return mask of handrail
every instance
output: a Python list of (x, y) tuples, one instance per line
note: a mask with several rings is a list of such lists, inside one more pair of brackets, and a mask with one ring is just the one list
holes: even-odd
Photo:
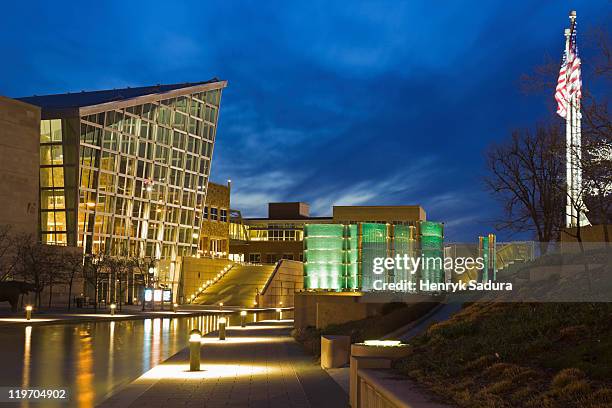
[(277, 262), (277, 263), (273, 271), (268, 278), (260, 293), (259, 294), (263, 296), (267, 290), (271, 283), (278, 270), (279, 269), (282, 262), (286, 260), (282, 259)]

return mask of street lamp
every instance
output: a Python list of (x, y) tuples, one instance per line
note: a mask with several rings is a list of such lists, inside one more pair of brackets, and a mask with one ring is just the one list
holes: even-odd
[(26, 314), (26, 320), (31, 320), (31, 316), (33, 308), (31, 305), (27, 305), (25, 308)]
[(225, 317), (221, 317), (220, 319), (219, 317), (219, 340), (225, 340), (226, 336), (226, 325), (227, 321)]
[(201, 337), (201, 332), (197, 329), (193, 329), (190, 333), (189, 339), (190, 351), (190, 371), (200, 371), (200, 359)]

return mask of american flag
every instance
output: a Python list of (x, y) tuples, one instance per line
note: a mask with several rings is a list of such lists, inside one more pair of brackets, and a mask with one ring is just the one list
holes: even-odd
[(578, 50), (576, 42), (576, 21), (573, 19), (570, 31), (569, 48), (568, 52), (564, 52), (556, 89), (555, 94), (555, 98), (558, 104), (557, 114), (566, 119), (569, 103), (574, 95), (576, 96), (575, 100), (577, 104), (581, 98), (581, 88), (582, 84), (581, 77), (581, 61), (578, 55)]

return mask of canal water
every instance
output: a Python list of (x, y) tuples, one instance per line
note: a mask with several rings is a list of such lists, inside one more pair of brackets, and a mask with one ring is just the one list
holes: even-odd
[(189, 330), (198, 327), (204, 334), (216, 329), (218, 316), (197, 316), (193, 317), (159, 318), (105, 322), (97, 322), (19, 327), (5, 327), (0, 330), (0, 387), (12, 387), (20, 389), (67, 389), (69, 401), (61, 402), (2, 403), (1, 406), (30, 406), (34, 407), (61, 406), (92, 407), (104, 400), (111, 394), (187, 346)]

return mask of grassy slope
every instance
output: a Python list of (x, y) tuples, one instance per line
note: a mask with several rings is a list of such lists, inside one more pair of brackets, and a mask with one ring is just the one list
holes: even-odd
[(412, 341), (413, 350), (410, 356), (395, 365), (407, 375), (428, 387), (435, 393), (464, 407), (612, 407), (612, 304), (570, 304), (566, 303), (530, 304), (479, 303), (470, 305), (447, 321), (432, 325), (427, 332)]
[(350, 335), (352, 342), (360, 342), (371, 339), (378, 339), (391, 332), (420, 318), (436, 306), (438, 302), (422, 302), (411, 304), (399, 304), (380, 315), (336, 325), (331, 325), (322, 330), (311, 327), (301, 330), (294, 330), (293, 335), (295, 339), (303, 345), (306, 351), (316, 356), (320, 356), (320, 334)]

